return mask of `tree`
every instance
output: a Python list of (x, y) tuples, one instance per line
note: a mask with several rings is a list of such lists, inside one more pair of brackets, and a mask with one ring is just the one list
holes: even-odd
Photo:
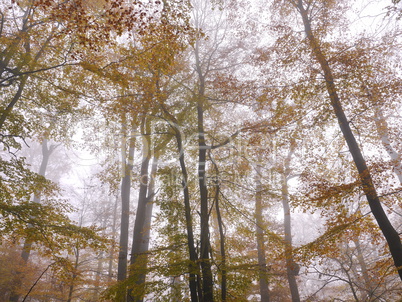
[(332, 12), (341, 2), (329, 3), (322, 7), (322, 15), (313, 17), (313, 12), (316, 8), (316, 3), (312, 1), (303, 2), (305, 1), (298, 0), (288, 2), (298, 13), (303, 23), (303, 29), (306, 36), (306, 44), (309, 48), (312, 57), (314, 61), (318, 66), (323, 75), (326, 89), (330, 102), (337, 119), (339, 126), (347, 144), (359, 174), (359, 179), (367, 199), (372, 212), (378, 223), (389, 246), (391, 254), (401, 278), (402, 272), (400, 268), (402, 264), (402, 258), (400, 257), (402, 250), (401, 242), (398, 234), (390, 222), (381, 204), (369, 169), (361, 151), (361, 148), (357, 142), (356, 137), (352, 130), (348, 119), (345, 114), (343, 107), (342, 101), (339, 96), (339, 88), (336, 83), (331, 65), (326, 55), (323, 40), (327, 29), (323, 22), (328, 22)]
[(268, 269), (267, 265), (265, 247), (264, 231), (263, 227), (264, 223), (263, 216), (262, 193), (262, 189), (263, 191), (261, 177), (262, 177), (261, 164), (257, 162), (256, 171), (256, 181), (255, 212), (256, 228), (257, 250), (258, 255), (259, 277), (259, 282), (261, 301), (264, 302), (269, 302), (269, 290)]
[(284, 238), (285, 251), (286, 265), (287, 277), (289, 285), (292, 298), (292, 302), (300, 302), (300, 296), (296, 279), (296, 277), (300, 268), (294, 260), (292, 240), (291, 218), (290, 215), (289, 195), (288, 182), (290, 177), (291, 169), (290, 167), (292, 155), (293, 155), (295, 146), (295, 141), (291, 139), (289, 151), (283, 165), (283, 169), (281, 177), (281, 184), (282, 202), (284, 214), (284, 229), (285, 233)]

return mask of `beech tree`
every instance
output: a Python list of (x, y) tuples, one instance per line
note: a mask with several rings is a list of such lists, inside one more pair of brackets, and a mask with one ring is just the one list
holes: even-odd
[[(118, 0), (14, 1), (0, 5), (0, 88), (3, 97), (0, 103), (0, 140), (3, 150), (0, 162), (0, 228), (2, 241), (8, 249), (0, 249), (0, 259), (8, 264), (1, 268), (0, 294), (5, 300), (32, 299), (143, 301), (322, 301), (330, 299), (357, 300), (394, 299), (401, 289), (402, 265), (400, 187), (402, 180), (400, 132), (400, 32), (388, 24), (398, 24), (399, 1), (390, 1), (384, 12), (384, 23), (376, 27), (377, 18), (365, 32), (356, 26), (364, 21), (359, 7), (342, 0), (275, 0), (267, 2), (229, 1), (124, 1)], [(19, 151), (32, 138), (41, 137), (45, 156), (53, 149), (45, 146), (50, 141), (91, 152), (100, 164), (67, 189), (45, 178), (44, 170), (33, 172)], [(24, 239), (23, 258), (29, 262), (11, 260), (20, 254)], [(66, 200), (79, 205), (75, 211)]]

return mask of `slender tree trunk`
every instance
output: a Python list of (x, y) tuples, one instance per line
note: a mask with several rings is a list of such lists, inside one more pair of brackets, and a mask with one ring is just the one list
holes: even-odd
[[(104, 267), (105, 257), (105, 252), (101, 251), (98, 256), (98, 262), (96, 271), (96, 275), (94, 293), (94, 299), (99, 300), (99, 295), (101, 291), (101, 289), (100, 284), (101, 284)], [(106, 232), (107, 225), (109, 216), (105, 215), (102, 215), (102, 237), (106, 238), (107, 237)], [(108, 198), (107, 202), (111, 201)], [(106, 213), (109, 211), (105, 211)]]
[(305, 32), (311, 48), (313, 55), (320, 65), (324, 75), (327, 91), (341, 130), (348, 146), (359, 174), (360, 180), (371, 210), (387, 242), (396, 268), (402, 281), (402, 244), (398, 233), (392, 225), (387, 216), (381, 204), (369, 170), (360, 148), (352, 131), (348, 120), (344, 112), (333, 77), (332, 72), (327, 59), (321, 49), (319, 42), (314, 35), (311, 26), (311, 22), (308, 15), (309, 12), (304, 8), (302, 0), (297, 0), (297, 8), (302, 18)]
[(203, 115), (203, 101), (200, 100), (197, 108), (198, 116), (198, 129), (199, 145), (198, 168), (199, 187), (200, 191), (201, 217), (201, 227), (200, 250), (200, 257), (203, 281), (202, 287), (203, 289), (203, 301), (208, 302), (213, 302), (213, 282), (210, 258), (210, 245), (209, 222), (209, 215), (208, 194), (206, 174), (206, 149), (204, 128)]
[(193, 221), (191, 212), (190, 197), (188, 185), (188, 175), (187, 168), (185, 162), (184, 152), (181, 134), (177, 128), (175, 128), (177, 145), (179, 154), (179, 160), (183, 179), (182, 182), (184, 200), (185, 212), (186, 223), (187, 237), (187, 241), (189, 252), (190, 261), (189, 266), (189, 285), (191, 298), (191, 302), (195, 302), (202, 301), (202, 291), (201, 286), (200, 273), (198, 263), (198, 258), (197, 253), (195, 248), (193, 228)]
[(282, 202), (284, 213), (284, 218), (285, 240), (285, 253), (286, 261), (287, 277), (289, 285), (292, 298), (292, 302), (300, 302), (300, 297), (297, 282), (295, 277), (298, 272), (298, 265), (294, 262), (293, 255), (292, 239), (291, 228), (291, 224), (290, 209), (288, 195), (288, 190), (287, 181), (285, 176), (283, 176), (282, 185)]
[[(109, 282), (112, 281), (113, 275), (113, 265), (115, 254), (115, 246), (113, 243), (112, 245), (109, 252), (108, 274), (108, 280)], [(115, 241), (116, 234), (117, 228), (116, 229), (117, 220), (117, 211), (119, 199), (117, 195), (115, 201), (114, 205), (113, 214), (112, 230), (113, 242)]]
[(214, 181), (215, 189), (214, 201), (217, 218), (219, 233), (219, 241), (221, 258), (221, 262), (219, 268), (221, 275), (221, 298), (222, 302), (227, 302), (227, 275), (226, 258), (225, 237), (224, 226), (220, 210), (219, 202), (220, 188), (219, 175), (219, 171), (216, 163), (212, 160), (215, 169), (216, 177)]
[(127, 159), (126, 148), (125, 136), (126, 134), (125, 129), (125, 125), (123, 125), (123, 132), (122, 155), (122, 160), (123, 174), (121, 186), (121, 201), (122, 205), (121, 212), (121, 223), (120, 230), (119, 251), (117, 281), (125, 280), (127, 276), (127, 268), (128, 246), (129, 218), (130, 205), (131, 173), (133, 165), (134, 152), (135, 146), (135, 138), (132, 132), (129, 141), (129, 153)]
[(142, 122), (141, 131), (143, 144), (142, 145), (142, 162), (140, 170), (140, 185), (136, 215), (134, 227), (133, 240), (130, 261), (130, 279), (130, 283), (138, 285), (134, 291), (130, 289), (128, 293), (128, 301), (134, 301), (138, 302), (142, 301), (144, 294), (143, 289), (139, 286), (141, 282), (139, 279), (141, 275), (146, 273), (141, 271), (142, 264), (145, 260), (145, 256), (142, 252), (145, 228), (147, 202), (147, 198), (149, 182), (149, 178), (148, 173), (151, 153), (150, 155), (150, 122), (147, 118), (143, 118)]
[(284, 213), (284, 220), (285, 242), (285, 253), (286, 261), (287, 277), (289, 285), (292, 298), (292, 302), (300, 302), (300, 297), (297, 282), (295, 277), (298, 273), (298, 265), (294, 262), (292, 242), (291, 223), (290, 208), (289, 203), (288, 188), (286, 176), (282, 174), (282, 202)]
[(295, 145), (295, 141), (291, 139), (290, 144), (290, 148), (287, 156), (284, 163), (284, 167), (283, 172), (281, 176), (282, 190), (282, 202), (284, 213), (284, 227), (285, 237), (284, 235), (285, 251), (287, 277), (290, 289), (292, 300), (292, 302), (300, 302), (300, 297), (297, 283), (296, 276), (299, 270), (299, 266), (295, 263), (293, 254), (292, 237), (291, 220), (289, 200), (288, 183), (288, 178), (291, 171), (290, 166), (291, 158), (294, 152)]
[[(94, 299), (99, 300), (99, 295), (101, 291), (101, 287), (100, 286), (101, 282), (101, 278), (103, 269), (104, 261), (104, 253), (102, 250), (99, 254), (98, 262), (97, 264), (96, 275), (94, 293)], [(107, 235), (103, 234), (104, 237), (107, 237), (105, 236)]]
[(203, 301), (203, 293), (201, 285), (201, 275), (198, 255), (195, 246), (193, 227), (193, 220), (190, 202), (190, 194), (188, 184), (188, 172), (185, 160), (185, 151), (183, 147), (183, 141), (179, 123), (175, 116), (168, 111), (162, 102), (160, 104), (161, 108), (166, 115), (175, 137), (179, 156), (179, 161), (182, 177), (182, 182), (181, 182), (183, 190), (184, 207), (186, 224), (187, 242), (189, 253), (189, 285), (191, 302), (198, 302)]
[(257, 163), (256, 170), (256, 185), (255, 208), (256, 231), (257, 249), (258, 262), (259, 284), (259, 289), (261, 298), (261, 302), (270, 302), (269, 289), (269, 279), (265, 251), (265, 247), (264, 232), (263, 228), (264, 222), (262, 214), (263, 205), (262, 204), (262, 194), (261, 171), (261, 165)]
[(161, 107), (163, 111), (167, 116), (175, 136), (179, 155), (179, 160), (182, 176), (182, 183), (184, 202), (188, 249), (189, 251), (189, 285), (191, 300), (191, 302), (198, 302), (203, 301), (203, 293), (201, 285), (201, 275), (198, 258), (195, 246), (193, 227), (193, 223), (192, 212), (190, 202), (190, 196), (188, 184), (188, 172), (185, 160), (185, 154), (184, 152), (182, 135), (180, 130), (178, 121), (165, 107), (161, 102)]
[(205, 90), (205, 77), (201, 69), (201, 64), (199, 58), (199, 46), (197, 40), (195, 49), (196, 61), (196, 65), (199, 81), (199, 85), (197, 99), (197, 119), (198, 141), (198, 145), (199, 149), (198, 154), (198, 172), (200, 196), (200, 220), (201, 224), (200, 247), (200, 256), (202, 275), (203, 302), (213, 302), (213, 281), (210, 257), (210, 245), (209, 222), (209, 215), (208, 194), (206, 174), (206, 156), (207, 146), (205, 141), (204, 120)]

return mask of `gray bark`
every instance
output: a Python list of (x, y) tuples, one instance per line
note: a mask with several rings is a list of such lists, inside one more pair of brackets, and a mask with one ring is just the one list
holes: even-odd
[(130, 261), (130, 272), (129, 274), (131, 283), (135, 283), (137, 285), (135, 291), (129, 290), (127, 297), (128, 297), (128, 301), (134, 301), (138, 302), (142, 301), (144, 293), (140, 287), (141, 283), (140, 276), (146, 272), (141, 272), (142, 267), (141, 263), (145, 260), (143, 252), (144, 244), (145, 227), (147, 203), (149, 180), (149, 165), (151, 156), (150, 151), (151, 142), (150, 137), (150, 121), (144, 117), (142, 121), (141, 130), (142, 138), (143, 142), (142, 147), (142, 161), (140, 171), (140, 185), (136, 215), (134, 226), (133, 240)]
[(261, 170), (261, 165), (257, 163), (256, 170), (256, 185), (255, 208), (256, 231), (257, 249), (258, 260), (259, 280), (259, 289), (261, 298), (261, 302), (270, 302), (269, 287), (269, 277), (267, 265), (266, 261), (264, 232), (263, 228), (264, 222), (262, 212), (263, 207), (262, 200), (262, 193)]
[(129, 148), (128, 159), (127, 157), (125, 145), (125, 137), (124, 124), (123, 127), (123, 134), (122, 155), (122, 169), (123, 171), (121, 187), (121, 201), (122, 205), (121, 212), (121, 224), (120, 229), (119, 250), (118, 267), (117, 280), (120, 281), (125, 280), (127, 276), (127, 268), (128, 246), (129, 218), (130, 205), (131, 173), (133, 166), (134, 150), (135, 144), (135, 140), (134, 135), (131, 135), (129, 139)]
[(299, 268), (298, 264), (295, 263), (293, 253), (292, 238), (291, 219), (289, 199), (288, 184), (288, 178), (291, 172), (290, 167), (291, 158), (294, 152), (295, 145), (295, 141), (291, 139), (290, 145), (290, 149), (286, 159), (285, 160), (284, 167), (282, 175), (282, 202), (284, 213), (285, 251), (287, 277), (290, 289), (292, 300), (292, 302), (300, 302), (300, 297), (297, 283), (296, 278), (297, 273), (298, 275)]

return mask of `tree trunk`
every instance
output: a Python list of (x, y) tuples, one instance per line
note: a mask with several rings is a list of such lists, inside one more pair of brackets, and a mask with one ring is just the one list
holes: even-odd
[(209, 222), (209, 217), (208, 194), (206, 174), (206, 154), (207, 146), (205, 141), (204, 120), (205, 90), (205, 77), (201, 69), (201, 64), (199, 58), (199, 48), (198, 41), (196, 41), (196, 47), (195, 51), (196, 61), (196, 67), (199, 81), (199, 85), (197, 99), (197, 119), (198, 141), (198, 172), (200, 196), (200, 224), (201, 229), (200, 242), (200, 256), (202, 276), (203, 301), (208, 302), (213, 302), (213, 281), (210, 257), (210, 245)]
[(137, 209), (136, 213), (130, 262), (130, 266), (131, 266), (129, 275), (131, 279), (129, 283), (136, 284), (136, 290), (129, 289), (128, 296), (128, 301), (134, 301), (138, 302), (142, 301), (144, 295), (143, 288), (140, 287), (141, 281), (140, 276), (146, 273), (141, 271), (143, 267), (142, 263), (145, 261), (145, 255), (142, 250), (144, 246), (145, 225), (146, 217), (147, 199), (149, 182), (148, 172), (151, 153), (150, 155), (150, 122), (147, 118), (143, 118), (141, 127), (142, 141), (143, 141), (142, 148), (142, 162), (140, 170), (140, 185)]
[[(221, 298), (222, 302), (227, 302), (227, 277), (226, 258), (225, 239), (225, 235), (223, 227), (224, 227), (223, 222), (220, 211), (219, 200), (220, 188), (219, 179), (215, 179), (215, 193), (214, 200), (217, 218), (219, 231), (220, 252), (221, 256), (220, 270), (221, 274)], [(215, 164), (217, 176), (219, 178), (219, 172)]]
[[(122, 205), (121, 212), (121, 222), (120, 231), (119, 250), (118, 267), (117, 280), (120, 281), (125, 280), (127, 276), (127, 267), (128, 245), (129, 220), (130, 202), (131, 176), (131, 172), (133, 165), (134, 152), (135, 142), (135, 138), (132, 133), (129, 139), (129, 150), (128, 159), (127, 157), (125, 144), (126, 144), (125, 140), (122, 145), (122, 160), (123, 174), (121, 188), (121, 201)], [(126, 134), (124, 130), (124, 124), (123, 127), (123, 140)]]
[(202, 301), (202, 291), (201, 286), (200, 273), (198, 263), (198, 258), (197, 253), (195, 248), (193, 228), (193, 221), (191, 212), (190, 197), (188, 185), (188, 175), (187, 168), (185, 162), (184, 151), (183, 147), (181, 134), (178, 128), (174, 128), (177, 144), (179, 155), (179, 160), (183, 179), (182, 182), (184, 200), (185, 212), (186, 223), (187, 237), (187, 241), (189, 252), (190, 261), (189, 266), (189, 285), (191, 298), (191, 302), (195, 302)]
[(269, 291), (269, 281), (268, 270), (266, 262), (265, 247), (264, 232), (263, 228), (264, 222), (262, 214), (263, 205), (262, 204), (262, 194), (261, 171), (261, 165), (257, 164), (256, 169), (256, 185), (255, 208), (256, 234), (257, 246), (258, 263), (259, 281), (259, 289), (261, 298), (261, 302), (270, 302)]
[(282, 202), (284, 213), (284, 220), (285, 242), (285, 251), (286, 263), (287, 277), (290, 289), (292, 300), (292, 302), (300, 302), (300, 297), (297, 282), (295, 277), (298, 273), (298, 265), (294, 262), (293, 255), (292, 239), (291, 226), (291, 221), (289, 201), (287, 180), (285, 175), (282, 175)]
[(372, 180), (371, 174), (354, 135), (350, 127), (350, 125), (342, 107), (329, 63), (321, 49), (319, 42), (315, 37), (311, 28), (311, 23), (308, 15), (308, 11), (304, 8), (302, 0), (298, 0), (297, 7), (302, 18), (306, 35), (309, 42), (312, 53), (320, 65), (324, 75), (327, 91), (341, 130), (348, 146), (359, 174), (360, 180), (371, 210), (387, 242), (395, 265), (399, 275), (402, 281), (402, 244), (398, 233), (390, 222), (382, 206)]
[(209, 215), (208, 194), (206, 174), (206, 149), (204, 128), (203, 121), (203, 102), (199, 101), (197, 109), (198, 115), (198, 131), (199, 145), (198, 168), (199, 187), (200, 191), (201, 217), (200, 254), (201, 265), (203, 282), (202, 286), (203, 290), (203, 301), (208, 302), (213, 302), (213, 282), (210, 258), (210, 245), (209, 222)]
[(197, 253), (195, 247), (193, 227), (193, 221), (190, 202), (190, 195), (188, 185), (188, 173), (185, 160), (182, 136), (179, 126), (178, 120), (167, 110), (163, 104), (160, 104), (163, 111), (167, 116), (175, 136), (179, 155), (179, 160), (182, 176), (182, 183), (184, 202), (188, 249), (189, 251), (189, 285), (191, 300), (191, 302), (196, 302), (203, 301), (203, 294), (201, 284), (201, 277)]
[(74, 266), (72, 274), (71, 282), (69, 288), (69, 292), (67, 302), (71, 302), (73, 298), (74, 289), (75, 285), (75, 281), (78, 275), (77, 272), (79, 264), (79, 261), (80, 251), (78, 247), (76, 247), (75, 260)]
[[(109, 254), (108, 273), (108, 281), (111, 282), (113, 277), (113, 264), (115, 257), (115, 251), (114, 253), (115, 248), (115, 244), (113, 243), (110, 249)], [(113, 211), (112, 230), (113, 242), (115, 241), (117, 218), (117, 211), (119, 199), (117, 195), (116, 197)]]
[(299, 267), (297, 263), (295, 263), (293, 255), (292, 236), (291, 221), (289, 200), (288, 183), (288, 178), (291, 172), (290, 167), (291, 158), (294, 152), (295, 145), (295, 141), (291, 138), (290, 144), (290, 148), (287, 156), (285, 160), (284, 165), (283, 172), (281, 176), (282, 190), (282, 202), (284, 213), (284, 230), (285, 234), (284, 238), (285, 246), (285, 253), (286, 263), (287, 277), (290, 289), (292, 300), (292, 302), (300, 302), (300, 297), (296, 277), (299, 271)]
[[(130, 271), (130, 276), (132, 276), (135, 281), (136, 287), (141, 293), (146, 279), (146, 273), (148, 261), (148, 254), (150, 238), (153, 206), (153, 202), (155, 191), (155, 181), (156, 173), (158, 165), (158, 156), (156, 153), (153, 158), (151, 169), (151, 175), (148, 186), (147, 191), (145, 214), (143, 213), (144, 218), (144, 222), (143, 229), (141, 233), (141, 242), (136, 242), (140, 245), (134, 249), (134, 240), (133, 243), (133, 250), (130, 263), (132, 271)], [(134, 293), (129, 300), (130, 301), (143, 302), (143, 295)], [(139, 213), (137, 210), (137, 215)], [(137, 254), (133, 253), (137, 252)]]

